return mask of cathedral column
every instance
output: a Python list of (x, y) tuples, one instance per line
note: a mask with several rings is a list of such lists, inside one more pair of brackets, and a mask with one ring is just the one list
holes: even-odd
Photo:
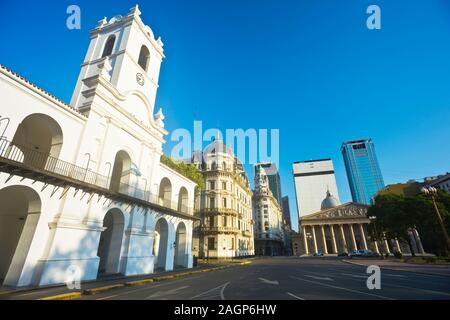
[(317, 247), (316, 235), (315, 230), (315, 226), (313, 225), (311, 226), (313, 235), (314, 247), (314, 253), (317, 253), (318, 252)]
[(351, 233), (351, 238), (352, 242), (353, 250), (358, 250), (356, 242), (355, 237), (353, 226), (353, 224), (349, 224)]
[(388, 240), (386, 238), (384, 233), (383, 235), (385, 239), (384, 242), (386, 249), (386, 253), (390, 254), (392, 252), (390, 252)]
[(332, 241), (333, 249), (333, 253), (338, 254), (337, 246), (336, 241), (333, 225), (331, 224), (330, 223), (329, 227), (331, 231)]
[(413, 236), (415, 237), (418, 249), (421, 254), (425, 254), (425, 252), (419, 235), (417, 230), (415, 229), (413, 229)]
[(395, 241), (396, 247), (399, 253), (402, 253), (399, 242), (396, 238)]
[(359, 224), (361, 235), (362, 235), (363, 245), (364, 250), (367, 250), (368, 249), (365, 235), (364, 230), (363, 224)]
[(321, 225), (322, 238), (323, 242), (324, 254), (328, 254), (327, 244), (326, 241), (325, 230), (323, 225)]
[(348, 250), (347, 244), (344, 231), (343, 226), (341, 223), (340, 225), (339, 225), (342, 238), (344, 247), (344, 252), (347, 252)]
[(305, 250), (305, 254), (309, 254), (308, 244), (306, 230), (306, 226), (305, 226), (301, 229), (303, 229), (303, 235)]
[(373, 241), (375, 250), (376, 253), (380, 254), (380, 253), (377, 241), (375, 241), (377, 240)]

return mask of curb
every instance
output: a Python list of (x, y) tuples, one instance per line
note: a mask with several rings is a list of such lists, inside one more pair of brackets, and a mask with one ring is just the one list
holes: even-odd
[(70, 293), (51, 296), (39, 299), (37, 300), (70, 300), (79, 298), (84, 295), (93, 295), (119, 288), (122, 288), (128, 286), (139, 286), (151, 283), (156, 282), (175, 279), (190, 275), (204, 273), (213, 271), (222, 270), (233, 267), (238, 266), (244, 265), (248, 265), (252, 263), (251, 261), (244, 261), (234, 265), (222, 266), (199, 270), (190, 271), (172, 275), (160, 276), (148, 279), (133, 281), (126, 282), (112, 285), (89, 289), (84, 290)]
[[(396, 271), (412, 273), (427, 275), (445, 277), (449, 276), (447, 275), (434, 273), (421, 271), (415, 271), (403, 269), (399, 269), (391, 267), (382, 266), (379, 268), (394, 271)], [(360, 266), (367, 267), (367, 265), (346, 260), (342, 260), (343, 262), (354, 265)]]
[(82, 296), (82, 292), (80, 291), (76, 291), (78, 292), (75, 292), (64, 294), (57, 295), (43, 298), (37, 300), (70, 300), (78, 298)]

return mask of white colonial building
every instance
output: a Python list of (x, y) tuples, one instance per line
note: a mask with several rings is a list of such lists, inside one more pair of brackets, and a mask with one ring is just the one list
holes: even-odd
[(170, 270), (179, 267), (192, 267), (191, 245), (195, 183), (159, 162), (166, 132), (162, 110), (155, 112), (155, 100), (161, 63), (164, 57), (162, 40), (155, 38), (151, 29), (142, 22), (137, 5), (125, 16), (116, 16), (109, 20), (103, 19), (90, 34), (91, 40), (71, 102), (66, 104), (5, 67), (0, 67), (0, 136), (0, 278), (3, 285), (13, 286), (46, 285), (66, 282), (67, 277), (79, 273), (81, 280), (92, 280), (103, 274), (117, 274), (132, 275), (153, 273), (155, 269)]

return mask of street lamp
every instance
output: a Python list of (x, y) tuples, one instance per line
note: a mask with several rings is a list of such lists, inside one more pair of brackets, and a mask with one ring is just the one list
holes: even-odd
[(438, 192), (436, 188), (435, 188), (431, 186), (429, 187), (423, 187), (421, 190), (422, 193), (431, 198), (433, 203), (438, 220), (441, 227), (446, 240), (447, 250), (447, 254), (450, 250), (450, 239), (444, 224), (438, 208), (435, 200), (435, 196)]

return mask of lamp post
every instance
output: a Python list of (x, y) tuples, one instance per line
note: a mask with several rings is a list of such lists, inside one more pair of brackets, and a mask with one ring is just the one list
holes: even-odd
[(431, 198), (433, 203), (436, 214), (443, 233), (446, 239), (447, 255), (450, 250), (450, 239), (444, 224), (438, 208), (435, 200), (435, 196), (437, 193), (437, 189), (433, 187), (429, 186), (431, 187), (424, 187), (421, 189), (422, 193)]

